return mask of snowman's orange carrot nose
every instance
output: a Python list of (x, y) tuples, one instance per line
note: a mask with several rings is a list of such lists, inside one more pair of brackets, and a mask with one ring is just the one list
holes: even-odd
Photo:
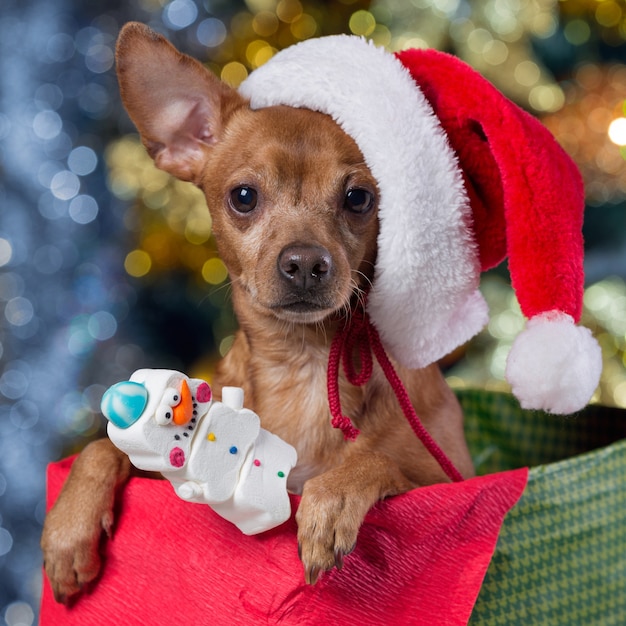
[(173, 407), (173, 422), (177, 425), (185, 425), (190, 421), (193, 415), (193, 399), (188, 385), (185, 379), (181, 383), (180, 394), (181, 398), (179, 403)]

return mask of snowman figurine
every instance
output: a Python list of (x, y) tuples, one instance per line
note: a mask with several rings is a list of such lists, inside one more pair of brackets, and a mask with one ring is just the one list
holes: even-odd
[(171, 482), (178, 496), (187, 501), (208, 504), (220, 515), (236, 525), (244, 534), (253, 535), (278, 526), (290, 517), (291, 509), (286, 484), (289, 473), (298, 460), (295, 449), (278, 437), (261, 428), (259, 416), (244, 407), (243, 389), (236, 387), (223, 387), (221, 402), (214, 401), (209, 383), (199, 379), (192, 379), (177, 371), (157, 369), (142, 369), (135, 372), (129, 380), (115, 384), (106, 391), (102, 399), (101, 409), (108, 421), (107, 433), (114, 445), (127, 454), (135, 467), (142, 470), (159, 472)]

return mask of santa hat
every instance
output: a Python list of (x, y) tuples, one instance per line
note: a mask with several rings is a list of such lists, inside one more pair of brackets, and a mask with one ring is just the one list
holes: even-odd
[(393, 55), (360, 38), (340, 35), (309, 40), (281, 51), (249, 76), (239, 89), (255, 109), (280, 104), (328, 113), (356, 142), (380, 187), (378, 253), (372, 290), (368, 298), (368, 314), (393, 358), (411, 368), (425, 367), (475, 336), (488, 321), (488, 308), (478, 289), (480, 273), (509, 257), (510, 277), (522, 310), (529, 321), (511, 349), (505, 373), (523, 407), (569, 414), (587, 404), (598, 383), (602, 365), (600, 348), (588, 329), (576, 325), (581, 315), (583, 288), (583, 245), (581, 232), (584, 204), (582, 181), (576, 167), (540, 122), (521, 110), (466, 64), (449, 55), (431, 50), (410, 50)]

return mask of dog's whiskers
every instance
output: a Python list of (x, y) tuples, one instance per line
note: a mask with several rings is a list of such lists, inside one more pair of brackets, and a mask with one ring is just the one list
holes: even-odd
[(231, 279), (229, 275), (228, 280), (224, 281), (222, 284), (214, 286), (214, 288), (210, 289), (204, 297), (199, 301), (199, 306), (202, 306), (208, 299), (221, 291), (226, 290), (228, 299), (232, 296), (233, 286), (234, 283), (240, 281), (240, 279)]
[[(366, 284), (366, 289), (371, 288), (373, 285), (372, 279), (366, 274), (360, 270), (356, 269), (358, 270), (352, 270), (352, 273), (357, 275), (362, 278), (362, 279)], [(352, 278), (353, 282), (357, 283), (357, 287), (358, 289), (362, 289), (362, 287), (358, 285), (357, 281)]]

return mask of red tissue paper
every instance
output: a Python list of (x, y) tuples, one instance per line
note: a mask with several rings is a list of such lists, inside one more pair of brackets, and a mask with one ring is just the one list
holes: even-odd
[[(220, 626), (283, 625), (341, 625), (354, 622), (360, 626), (424, 624), (430, 626), (467, 624), (495, 547), (503, 518), (519, 499), (527, 483), (526, 468), (448, 484), (420, 488), (377, 504), (369, 513), (361, 529), (355, 551), (345, 558), (343, 570), (327, 572), (315, 586), (306, 586), (297, 552), (296, 524), (293, 518), (278, 528), (256, 536), (246, 536), (205, 505), (187, 503), (176, 496), (169, 482), (133, 477), (120, 495), (120, 511), (112, 538), (103, 548), (103, 572), (91, 589), (68, 607), (56, 603), (45, 575), (40, 618), (41, 626), (101, 626), (111, 624), (134, 626), (184, 624)], [(69, 459), (48, 466), (48, 507), (54, 502), (73, 462)], [(292, 496), (292, 509), (296, 510), (300, 499)]]

